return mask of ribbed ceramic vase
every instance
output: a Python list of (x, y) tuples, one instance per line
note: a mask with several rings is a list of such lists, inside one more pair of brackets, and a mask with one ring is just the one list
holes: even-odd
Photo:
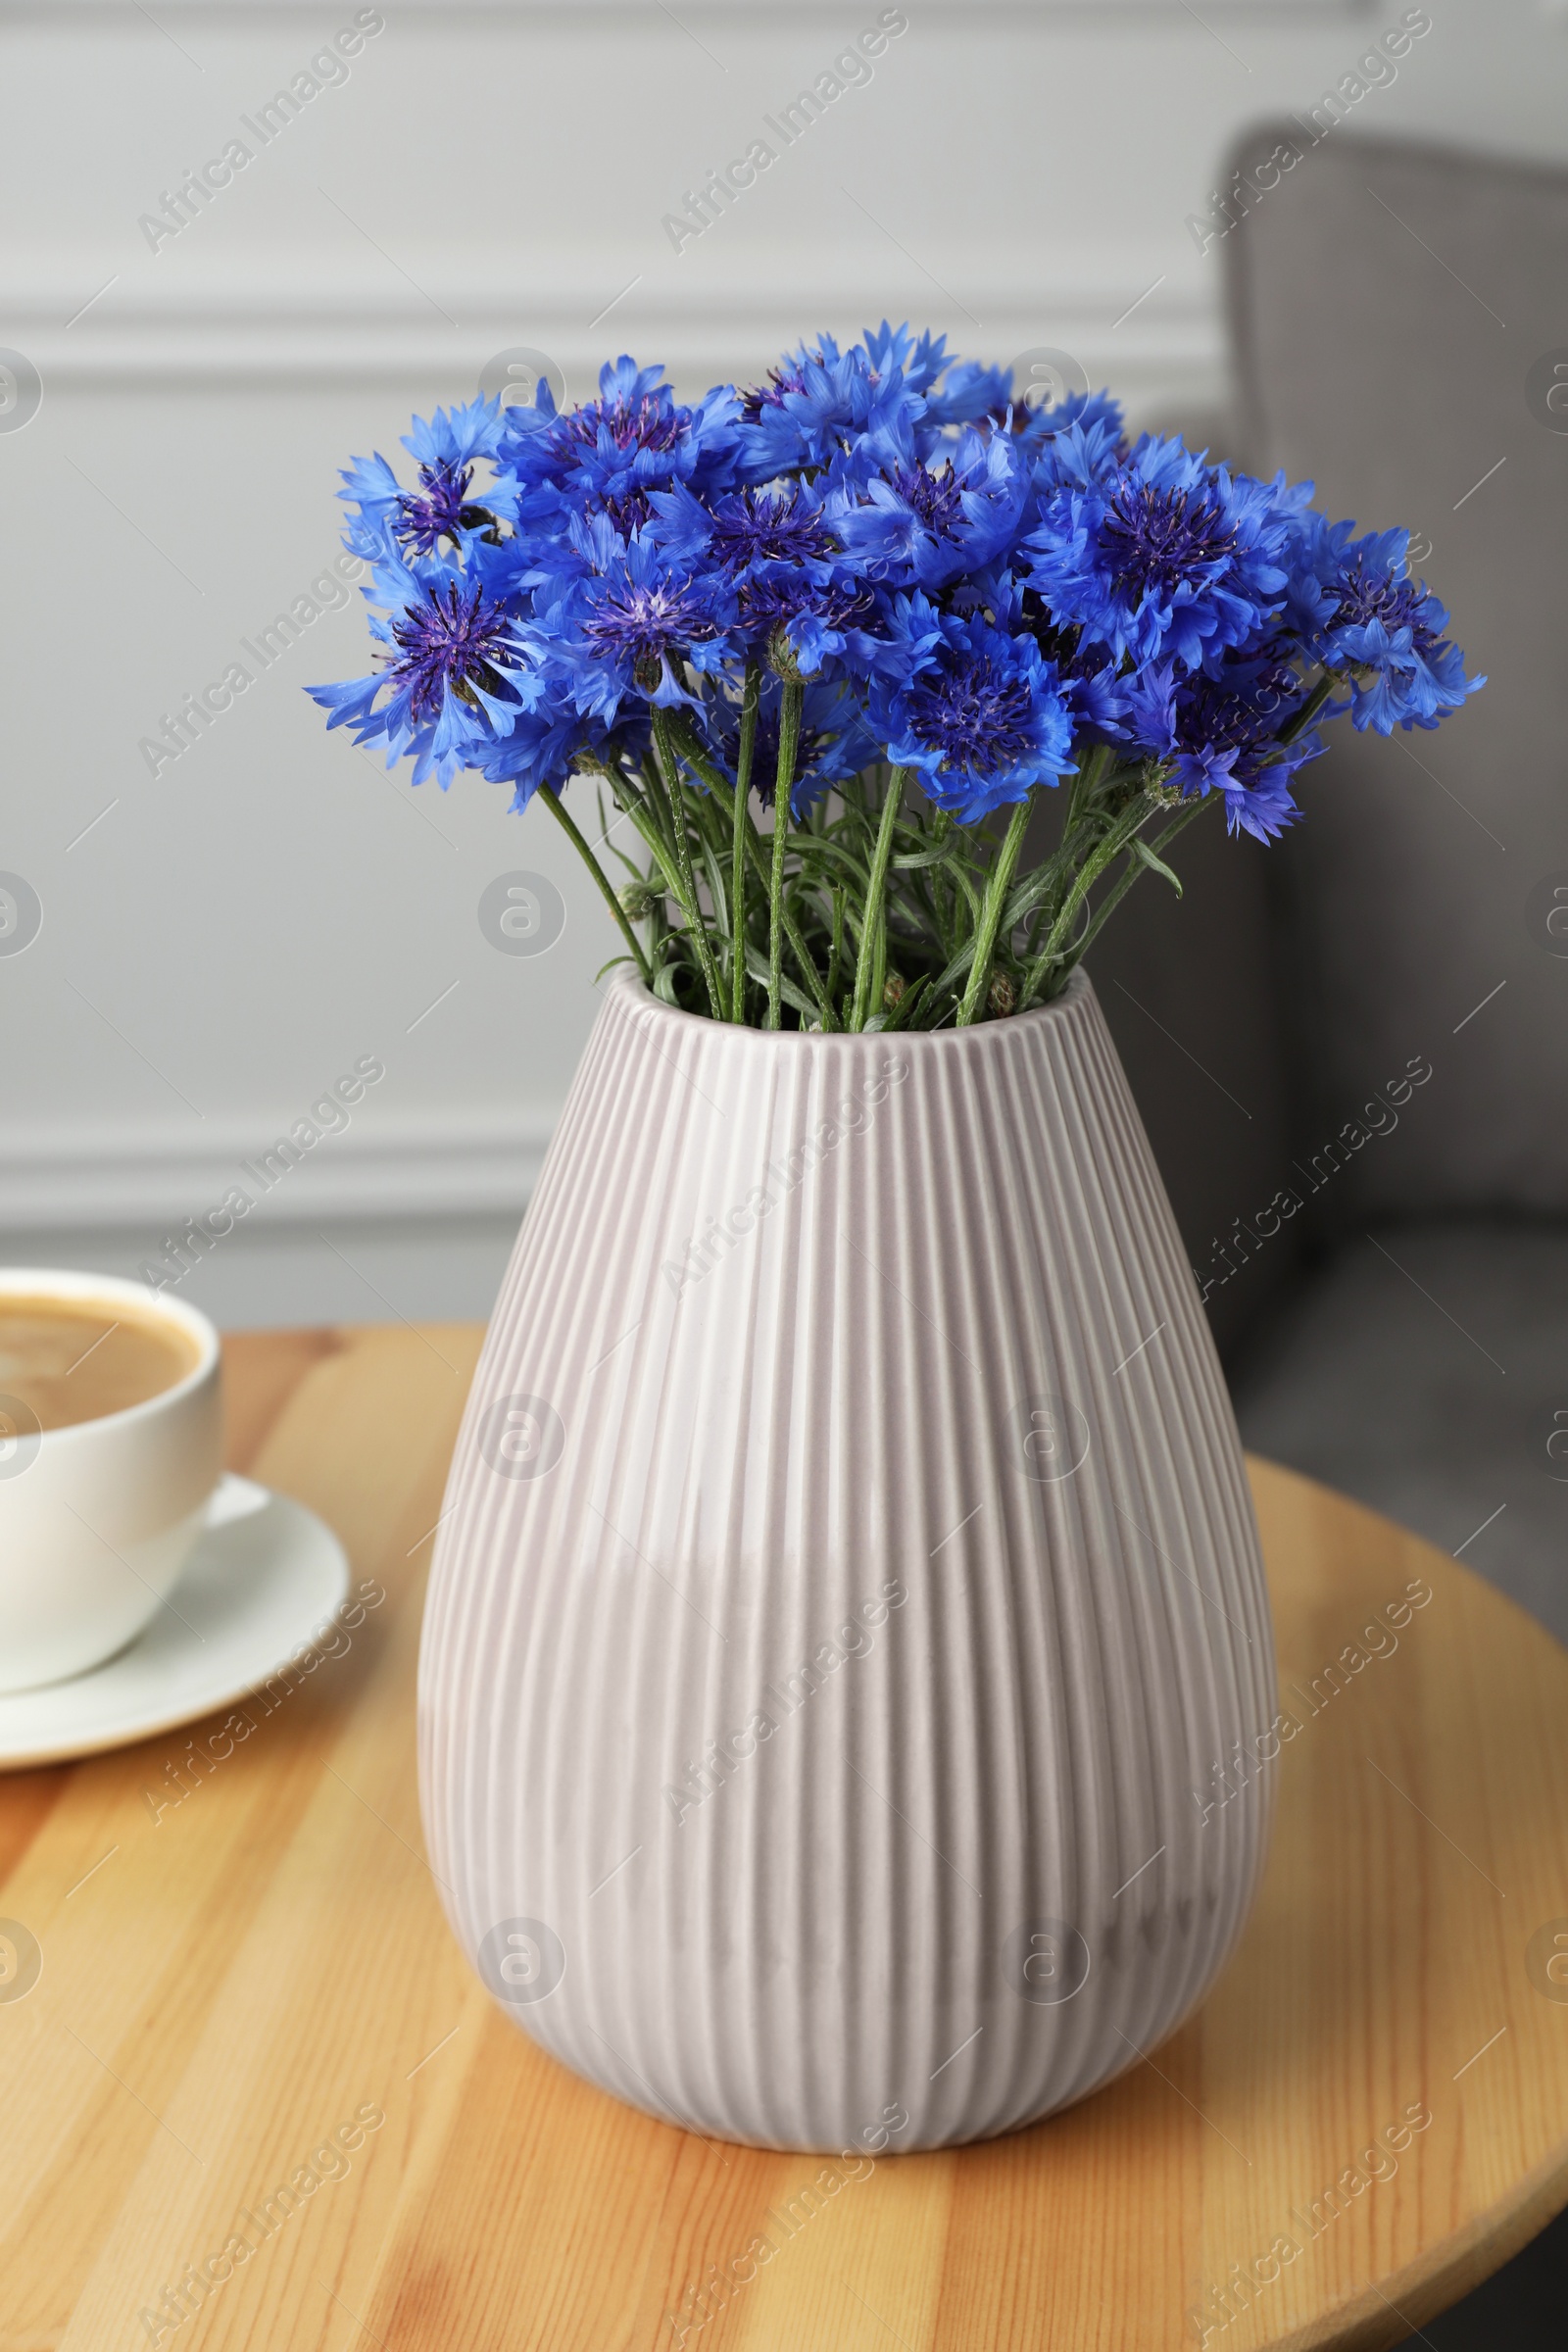
[(782, 2148), (932, 2147), (1013, 2131), (1086, 2094), (1156, 2045), (1210, 1987), (1245, 1924), (1265, 1854), (1272, 1775), (1229, 1772), (1237, 1745), (1263, 1759), (1275, 1703), (1270, 1618), (1235, 1421), (1182, 1246), (1092, 986), (1081, 971), (1054, 1005), (956, 1033), (774, 1036), (676, 1012), (625, 979), (610, 988), (505, 1279), (454, 1459), (424, 1624), (418, 1702), (425, 1831), (457, 1935), (495, 1997), (553, 2055), (624, 2100), (707, 2134)]

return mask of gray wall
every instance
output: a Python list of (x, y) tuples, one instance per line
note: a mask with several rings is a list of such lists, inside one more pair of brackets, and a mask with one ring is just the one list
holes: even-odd
[[(352, 451), (394, 450), (411, 409), (469, 394), (486, 360), (511, 345), (547, 353), (578, 393), (605, 353), (663, 358), (684, 388), (759, 368), (802, 332), (909, 314), (991, 358), (1050, 345), (1124, 391), (1136, 417), (1216, 410), (1226, 399), (1218, 260), (1187, 228), (1243, 121), (1311, 106), (1398, 9), (1254, 7), (928, 5), (721, 221), (674, 251), (661, 218), (822, 71), (878, 10), (729, 4), (387, 8), (385, 29), (190, 223), (152, 250), (138, 219), (299, 71), (355, 10), (162, 3), (155, 11), (64, 4), (4, 10), (0, 340), (40, 371), (40, 411), (0, 410), (8, 731), (1, 864), (37, 891), (44, 924), (25, 953), (0, 957), (0, 1252), (131, 1268), (168, 1226), (221, 1200), (236, 1172), (362, 1055), (386, 1074), (189, 1284), (230, 1321), (482, 1311), (591, 1018), (609, 929), (558, 836), (477, 780), (416, 794), (322, 729), (303, 684), (367, 666), (358, 611), (325, 611), (181, 758), (150, 775), (138, 744), (318, 576), (336, 548), (335, 466)], [(1522, 0), (1436, 6), (1392, 86), (1370, 89), (1354, 120), (1385, 134), (1435, 134), (1548, 159), (1568, 156), (1568, 45), (1562, 16)], [(1214, 1215), (1235, 1191), (1224, 1129), (1237, 1129), (1241, 1213), (1253, 1207), (1247, 1123), (1189, 1067), (1180, 990), (1143, 1041), (1147, 1099), (1215, 1122)], [(537, 960), (497, 955), (475, 919), (484, 885), (513, 867), (553, 876), (568, 912), (561, 942)], [(1152, 916), (1178, 949), (1195, 904)], [(1143, 1019), (1104, 986), (1124, 1038)], [(1139, 943), (1120, 977), (1141, 998)]]

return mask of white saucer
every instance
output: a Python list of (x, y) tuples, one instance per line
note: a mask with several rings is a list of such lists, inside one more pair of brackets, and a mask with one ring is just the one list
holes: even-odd
[(207, 1526), (172, 1594), (138, 1638), (118, 1655), (90, 1672), (50, 1686), (0, 1696), (0, 1770), (49, 1763), (107, 1749), (175, 1728), (239, 1697), (261, 1684), (329, 1620), (348, 1589), (348, 1561), (338, 1539), (303, 1505), (232, 1474), (224, 1478), (213, 1496)]

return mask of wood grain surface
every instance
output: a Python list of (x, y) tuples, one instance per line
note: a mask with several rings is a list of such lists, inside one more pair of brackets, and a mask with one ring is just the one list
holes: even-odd
[(437, 1326), (243, 1337), (228, 1344), (232, 1465), (305, 1501), (342, 1535), (366, 1606), (241, 1738), (211, 1721), (108, 1756), (0, 1779), (0, 1912), (38, 1941), (43, 1970), (25, 1997), (0, 2000), (0, 2352), (197, 2344), (216, 2352), (635, 2352), (701, 2343), (704, 2352), (1113, 2352), (1393, 2344), (1500, 2263), (1568, 2200), (1568, 1653), (1461, 1566), (1341, 1498), (1266, 1464), (1252, 1466), (1282, 1652), (1281, 1754), (1214, 1779), (1206, 1802), (1246, 1772), (1277, 1777), (1277, 1837), (1263, 1896), (1239, 1953), (1201, 2013), (1121, 2081), (1070, 2113), (1006, 2140), (955, 2153), (836, 2163), (707, 2143), (622, 2107), (554, 2065), (495, 2010), (453, 1945), (422, 1852), (415, 1769), (414, 1682), (422, 1591), (446, 1463), (481, 1333)]

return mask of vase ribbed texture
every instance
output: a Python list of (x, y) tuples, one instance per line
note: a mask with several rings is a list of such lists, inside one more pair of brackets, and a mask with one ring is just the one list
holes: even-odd
[(1272, 1777), (1255, 1759), (1275, 1708), (1271, 1631), (1253, 1516), (1227, 1393), (1171, 1212), (1090, 982), (1081, 971), (1055, 1005), (959, 1034), (775, 1037), (675, 1012), (624, 978), (610, 987), (502, 1288), (455, 1455), (425, 1614), (419, 1687), (421, 1779), (428, 1846), (456, 1933), (497, 1998), (557, 2058), (631, 2103), (712, 2135), (782, 2147), (934, 2146), (1007, 2132), (1081, 2096), (1149, 2052), (1204, 1995), (1241, 1932), (1263, 1863)]

